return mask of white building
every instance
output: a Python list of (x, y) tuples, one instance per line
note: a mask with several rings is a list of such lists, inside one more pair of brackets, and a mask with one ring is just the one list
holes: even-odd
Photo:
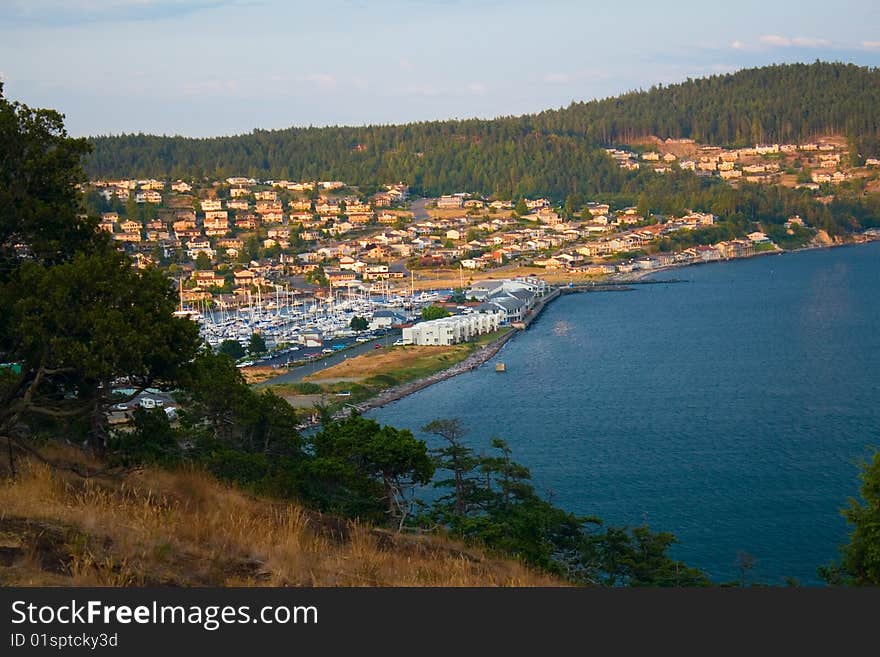
[(462, 197), (445, 195), (437, 198), (437, 209), (461, 209), (463, 202)]
[(499, 315), (489, 313), (473, 313), (465, 315), (458, 315), (422, 322), (409, 327), (404, 327), (402, 331), (403, 343), (407, 345), (434, 346), (443, 346), (452, 345), (467, 341), (477, 336), (493, 332), (499, 329)]

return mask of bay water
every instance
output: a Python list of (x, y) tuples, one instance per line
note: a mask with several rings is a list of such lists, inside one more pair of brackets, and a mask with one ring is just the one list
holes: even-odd
[[(880, 446), (880, 242), (870, 244), (774, 255), (657, 272), (650, 279), (683, 281), (634, 286), (632, 291), (571, 294), (552, 302), (537, 321), (506, 344), (495, 358), (482, 366), (367, 414), (380, 422), (411, 430), (435, 447), (438, 441), (418, 429), (433, 419), (458, 417), (470, 429), (466, 442), (479, 451), (487, 451), (492, 436), (507, 439), (518, 462), (530, 467), (536, 488), (568, 511), (602, 517), (609, 525), (647, 525), (677, 535), (672, 555), (704, 570), (717, 583), (738, 578), (737, 556), (746, 552), (754, 561), (751, 580), (782, 585), (788, 577), (810, 586), (822, 583), (815, 570), (835, 557), (849, 530), (839, 512), (849, 496), (857, 496), (859, 464)], [(507, 373), (495, 372), (497, 361), (505, 362)]]

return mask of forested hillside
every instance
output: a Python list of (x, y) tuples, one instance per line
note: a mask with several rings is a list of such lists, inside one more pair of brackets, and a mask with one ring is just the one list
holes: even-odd
[(484, 120), (422, 122), (397, 126), (294, 128), (212, 139), (128, 135), (92, 138), (95, 149), (86, 164), (90, 176), (147, 176), (171, 178), (240, 175), (279, 179), (338, 179), (364, 187), (397, 180), (408, 182), (416, 193), (433, 194), (466, 191), (498, 196), (590, 194), (621, 192), (633, 176), (618, 169), (600, 148), (645, 136), (686, 137), (718, 145), (742, 145), (768, 141), (797, 141), (832, 132), (846, 134), (860, 149), (875, 149), (880, 131), (880, 70), (852, 65), (815, 62), (811, 64), (777, 65), (664, 86), (532, 115)]

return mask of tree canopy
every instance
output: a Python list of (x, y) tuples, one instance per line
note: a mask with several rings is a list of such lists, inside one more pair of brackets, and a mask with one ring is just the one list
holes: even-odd
[(86, 166), (91, 176), (223, 177), (237, 175), (277, 179), (316, 180), (337, 179), (366, 188), (397, 180), (407, 181), (415, 193), (434, 196), (458, 190), (509, 198), (547, 194), (562, 202), (568, 194), (594, 195), (619, 192), (634, 174), (620, 170), (601, 149), (653, 135), (662, 138), (690, 138), (716, 145), (745, 145), (760, 142), (807, 140), (828, 133), (846, 134), (864, 154), (877, 154), (877, 138), (880, 133), (880, 71), (848, 64), (818, 62), (811, 64), (785, 64), (745, 70), (636, 91), (609, 98), (518, 117), (421, 122), (402, 125), (255, 130), (247, 135), (202, 139), (135, 134), (92, 138), (95, 149)]
[(126, 256), (118, 252), (93, 220), (83, 216), (77, 185), (84, 177), (78, 160), (89, 150), (86, 141), (68, 137), (60, 114), (50, 110), (36, 110), (5, 100), (0, 85), (0, 150), (3, 154), (0, 170), (0, 363), (16, 363), (16, 369), (5, 368), (0, 381), (0, 435), (11, 441), (24, 441), (47, 423), (62, 423), (80, 433), (97, 453), (107, 448), (107, 411), (117, 385), (135, 389), (175, 382), (181, 366), (194, 355), (199, 339), (196, 324), (173, 316), (175, 297), (169, 281), (156, 270), (135, 270)]
[(880, 451), (874, 453), (872, 459), (864, 463), (861, 474), (861, 499), (851, 498), (842, 513), (851, 527), (848, 543), (842, 546), (840, 562), (820, 569), (820, 574), (833, 584), (846, 584), (860, 586), (880, 586)]

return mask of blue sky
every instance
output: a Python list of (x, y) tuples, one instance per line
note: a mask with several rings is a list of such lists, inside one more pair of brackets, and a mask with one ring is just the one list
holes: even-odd
[(323, 0), (304, 2), (273, 0), (0, 0), (0, 73), (7, 98), (62, 111), (72, 135), (89, 135), (134, 132), (212, 136), (299, 125), (363, 124), (522, 114), (665, 83), (777, 62), (828, 60), (880, 66), (880, 3), (869, 1), (776, 2), (745, 0), (730, 3), (692, 2), (602, 2), (491, 0)]

